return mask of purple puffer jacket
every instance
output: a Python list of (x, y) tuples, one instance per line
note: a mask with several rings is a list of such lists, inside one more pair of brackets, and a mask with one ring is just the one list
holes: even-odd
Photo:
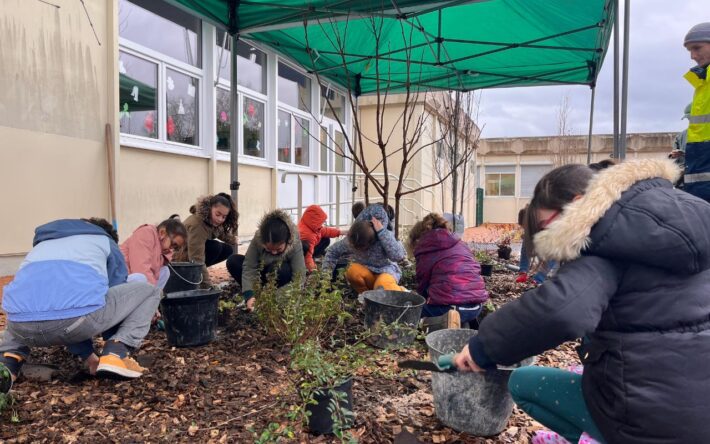
[(418, 242), (414, 252), (416, 259), (416, 276), (418, 284), (418, 292), (427, 298), (427, 303), (433, 305), (450, 305), (479, 304), (489, 299), (479, 265), (468, 248), (458, 237), (447, 230), (442, 228), (429, 231), (422, 236)]

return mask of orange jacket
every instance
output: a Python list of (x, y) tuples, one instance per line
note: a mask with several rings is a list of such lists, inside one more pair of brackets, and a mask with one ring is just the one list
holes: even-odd
[(125, 259), (129, 274), (138, 273), (145, 275), (149, 283), (155, 286), (160, 274), (160, 268), (168, 262), (170, 258), (163, 255), (158, 234), (157, 228), (152, 225), (145, 224), (137, 228), (130, 237), (119, 246)]
[(327, 218), (327, 216), (323, 209), (317, 205), (310, 205), (306, 210), (298, 224), (298, 228), (301, 241), (306, 241), (310, 244), (305, 256), (305, 263), (308, 270), (312, 271), (316, 269), (316, 265), (313, 259), (313, 253), (316, 245), (320, 242), (322, 238), (335, 238), (340, 236), (340, 229), (331, 227), (324, 227), (323, 225)]

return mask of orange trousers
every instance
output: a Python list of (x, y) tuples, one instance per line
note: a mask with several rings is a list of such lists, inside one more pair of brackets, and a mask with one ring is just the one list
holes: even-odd
[(402, 291), (402, 287), (399, 286), (393, 275), (387, 273), (375, 274), (366, 267), (360, 264), (352, 263), (347, 269), (345, 275), (346, 278), (349, 283), (356, 291), (359, 294), (365, 291), (372, 290), (381, 287), (386, 290)]

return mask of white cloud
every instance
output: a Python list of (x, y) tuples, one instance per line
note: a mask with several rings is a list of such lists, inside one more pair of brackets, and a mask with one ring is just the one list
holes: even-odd
[[(681, 131), (688, 122), (681, 119), (684, 107), (692, 100), (692, 87), (681, 77), (693, 64), (682, 44), (686, 32), (694, 25), (703, 21), (710, 21), (710, 12), (706, 1), (683, 1), (647, 0), (631, 4), (629, 88), (627, 132)], [(548, 86), (539, 87), (484, 90), (479, 119), (484, 128), (483, 138), (556, 135), (556, 113), (563, 95), (568, 95), (572, 110), (570, 121), (573, 131), (578, 134), (587, 134), (591, 91), (587, 86)], [(594, 134), (611, 133), (613, 129), (613, 41), (610, 45), (597, 83)]]

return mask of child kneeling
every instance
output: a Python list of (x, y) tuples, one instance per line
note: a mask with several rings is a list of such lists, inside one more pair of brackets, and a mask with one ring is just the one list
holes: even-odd
[(418, 293), (426, 298), (427, 302), (422, 311), (425, 326), (429, 326), (429, 332), (439, 328), (459, 328), (461, 324), (470, 323), (476, 319), (481, 310), (481, 304), (488, 300), (489, 295), (486, 290), (480, 267), (469, 248), (453, 233), (449, 229), (447, 221), (439, 214), (431, 213), (415, 224), (409, 234), (408, 245), (416, 259), (416, 276), (418, 284)]
[(336, 243), (327, 250), (323, 265), (324, 269), (333, 269), (342, 256), (351, 255), (352, 261), (346, 271), (345, 276), (350, 285), (359, 293), (379, 288), (400, 291), (405, 290), (397, 284), (401, 276), (401, 271), (397, 263), (405, 258), (405, 250), (402, 244), (396, 239), (391, 231), (386, 228), (390, 222), (386, 209), (381, 205), (375, 204), (369, 206), (359, 214), (356, 221), (351, 227), (345, 240)]

